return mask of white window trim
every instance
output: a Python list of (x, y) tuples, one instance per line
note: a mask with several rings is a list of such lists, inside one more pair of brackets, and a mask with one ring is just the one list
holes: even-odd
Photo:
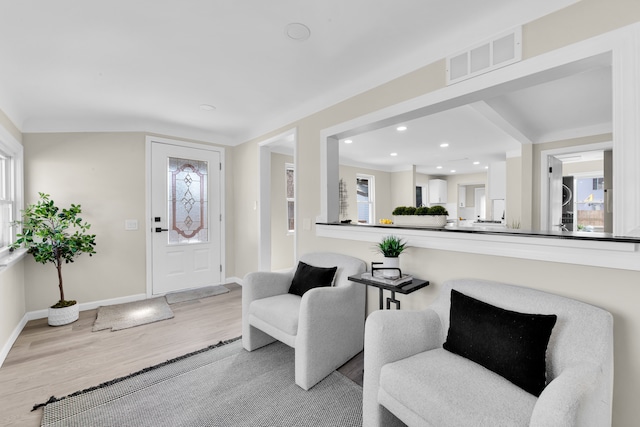
[[(356, 181), (359, 179), (364, 179), (368, 180), (368, 193), (369, 217), (369, 222), (365, 224), (376, 224), (375, 211), (375, 179), (374, 175), (362, 174), (357, 173), (356, 176)], [(358, 208), (358, 205), (362, 203), (357, 200), (357, 189), (356, 192), (356, 207)], [(358, 218), (355, 222), (359, 223)], [(357, 208), (357, 213), (359, 211)]]
[[(13, 218), (17, 219), (24, 206), (24, 150), (22, 144), (15, 139), (15, 137), (2, 126), (0, 126), (0, 150), (11, 157), (11, 161), (12, 197), (14, 201), (13, 208)], [(14, 264), (22, 258), (27, 251), (22, 250), (11, 252), (6, 247), (0, 249), (0, 272)]]
[[(296, 176), (295, 165), (292, 163), (285, 163), (285, 200), (286, 206), (285, 206), (287, 214), (287, 235), (294, 235), (296, 231), (297, 225), (295, 221), (295, 216), (296, 206), (295, 208), (296, 200), (296, 183), (295, 174)], [(292, 198), (286, 197), (287, 193), (286, 182), (286, 170), (293, 170), (294, 178), (294, 197)], [(288, 223), (289, 219), (288, 214), (288, 203), (293, 201), (294, 205), (294, 229), (289, 231), (288, 227)]]

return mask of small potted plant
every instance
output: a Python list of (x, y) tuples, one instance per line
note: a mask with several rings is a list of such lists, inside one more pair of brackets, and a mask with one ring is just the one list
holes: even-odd
[(22, 213), (22, 221), (17, 221), (13, 224), (22, 226), (22, 232), (17, 234), (17, 239), (11, 246), (12, 250), (22, 247), (26, 248), (28, 253), (32, 254), (36, 261), (43, 264), (51, 263), (56, 267), (60, 300), (56, 304), (49, 308), (48, 319), (49, 325), (56, 326), (67, 324), (77, 320), (79, 315), (79, 306), (75, 300), (65, 300), (63, 284), (62, 269), (63, 264), (74, 262), (75, 258), (86, 252), (91, 256), (96, 253), (94, 249), (96, 235), (87, 233), (91, 226), (79, 217), (81, 206), (72, 204), (69, 209), (62, 209), (58, 208), (48, 194), (39, 193), (40, 198), (37, 203), (29, 205)]
[[(384, 257), (382, 268), (392, 269), (393, 268), (399, 268), (399, 257), (402, 252), (406, 250), (408, 246), (403, 239), (393, 235), (385, 236), (376, 246), (376, 251), (382, 254)], [(382, 272), (383, 276), (391, 278), (398, 277), (399, 273), (395, 270), (383, 270)]]

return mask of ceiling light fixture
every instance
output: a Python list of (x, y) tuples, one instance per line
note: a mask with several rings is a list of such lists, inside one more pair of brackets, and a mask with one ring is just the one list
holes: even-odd
[(389, 156), (396, 156), (399, 154), (395, 152), (393, 152), (389, 154), (391, 155)]
[(400, 126), (396, 128), (396, 130), (401, 132), (407, 130), (407, 127), (405, 126)]
[(453, 169), (449, 171), (452, 173), (455, 173), (456, 171), (457, 170)]
[(473, 165), (478, 165), (481, 163), (479, 161), (475, 161), (474, 160)]
[(342, 141), (346, 144), (351, 144), (353, 141), (349, 139)]
[(212, 111), (216, 109), (216, 107), (212, 105), (208, 104), (201, 104), (199, 108), (205, 111)]
[(440, 146), (441, 148), (445, 148), (449, 146), (449, 143), (448, 143), (444, 142), (446, 143), (441, 143)]
[(304, 41), (310, 38), (310, 29), (305, 25), (301, 23), (290, 23), (285, 26), (285, 34), (289, 39), (297, 41)]
[(437, 166), (436, 169), (442, 169), (442, 166)]

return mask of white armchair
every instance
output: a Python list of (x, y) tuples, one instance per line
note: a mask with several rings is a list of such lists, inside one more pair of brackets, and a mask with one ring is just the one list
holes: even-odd
[(348, 256), (330, 253), (312, 253), (301, 256), (300, 261), (316, 267), (338, 267), (335, 276), (333, 286), (314, 288), (300, 296), (288, 293), (295, 270), (284, 272), (253, 272), (245, 276), (242, 291), (242, 339), (244, 348), (250, 352), (277, 340), (295, 349), (295, 383), (304, 389), (308, 390), (363, 349), (364, 343), (364, 328), (366, 305), (366, 287), (349, 281), (348, 276), (366, 272), (366, 264), (361, 260)]
[[(613, 319), (611, 314), (599, 308), (567, 298), (527, 288), (479, 280), (456, 280), (443, 283), (437, 300), (425, 311), (378, 311), (371, 314), (366, 321), (363, 396), (363, 426), (432, 426), (436, 427), (457, 426), (529, 426), (533, 427), (606, 426), (611, 425), (613, 376)], [(546, 351), (546, 386), (538, 396), (531, 394), (499, 375), (466, 358), (443, 349), (450, 324), (451, 289), (478, 300), (519, 313), (556, 314), (557, 318)]]

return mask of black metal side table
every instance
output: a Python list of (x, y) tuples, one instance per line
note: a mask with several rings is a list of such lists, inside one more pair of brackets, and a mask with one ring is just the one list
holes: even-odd
[(409, 294), (425, 287), (429, 285), (429, 281), (418, 279), (414, 277), (412, 281), (395, 286), (372, 280), (362, 278), (360, 274), (355, 276), (349, 276), (348, 279), (354, 282), (361, 283), (365, 285), (379, 288), (379, 308), (384, 310), (384, 303), (383, 291), (387, 290), (391, 292), (391, 297), (387, 297), (386, 302), (386, 309), (390, 309), (391, 302), (395, 304), (396, 309), (400, 309), (400, 301), (396, 300), (395, 295), (396, 292), (403, 294)]

